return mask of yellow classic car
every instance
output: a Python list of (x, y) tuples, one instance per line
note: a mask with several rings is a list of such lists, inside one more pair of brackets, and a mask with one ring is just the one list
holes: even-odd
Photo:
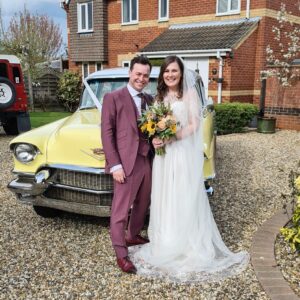
[[(8, 188), (15, 193), (20, 201), (32, 205), (36, 213), (44, 217), (53, 217), (64, 211), (97, 216), (109, 216), (113, 192), (113, 181), (112, 176), (104, 173), (105, 158), (103, 153), (100, 132), (101, 115), (100, 111), (104, 94), (124, 86), (128, 83), (128, 68), (116, 68), (98, 71), (92, 74), (84, 81), (85, 85), (78, 110), (71, 116), (19, 135), (11, 141), (10, 146), (14, 156), (14, 173), (17, 177), (8, 184)], [(204, 122), (204, 153), (198, 153), (205, 156), (204, 167), (205, 184), (209, 194), (214, 194), (210, 182), (215, 176), (215, 150), (216, 136), (214, 130), (214, 119), (215, 113), (213, 105), (205, 98), (203, 85), (200, 75), (197, 81), (197, 88), (202, 102)], [(145, 91), (150, 94), (155, 95), (159, 68), (155, 66), (151, 73), (150, 82)]]

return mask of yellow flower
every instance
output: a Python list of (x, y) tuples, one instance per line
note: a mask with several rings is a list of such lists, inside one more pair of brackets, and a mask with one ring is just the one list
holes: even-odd
[(170, 125), (172, 126), (170, 127), (173, 134), (177, 133), (176, 132), (176, 126), (177, 128), (176, 124), (172, 124), (174, 125)]
[(300, 191), (300, 176), (299, 176), (295, 179), (294, 183), (297, 190)]
[(147, 129), (147, 123), (145, 123), (140, 127), (142, 132), (145, 132)]
[(154, 134), (155, 132), (155, 123), (151, 121), (149, 122), (148, 122), (146, 126), (147, 126), (147, 131), (148, 131), (150, 136)]

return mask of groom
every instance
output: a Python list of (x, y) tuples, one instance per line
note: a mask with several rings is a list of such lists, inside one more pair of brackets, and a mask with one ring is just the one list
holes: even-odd
[[(129, 74), (129, 81), (126, 87), (109, 93), (104, 96), (101, 121), (101, 132), (104, 152), (106, 159), (106, 172), (111, 173), (114, 180), (114, 194), (112, 203), (110, 223), (110, 231), (112, 243), (117, 257), (117, 263), (121, 270), (128, 273), (136, 273), (136, 269), (134, 265), (128, 257), (128, 246), (144, 244), (150, 241), (141, 236), (140, 232), (144, 224), (144, 219), (150, 203), (151, 176), (150, 147), (147, 141), (143, 136), (137, 125), (137, 120), (141, 114), (142, 109), (151, 104), (152, 97), (142, 92), (144, 88), (148, 83), (152, 66), (149, 60), (144, 56), (136, 56), (131, 60)], [(131, 207), (131, 214), (128, 222), (128, 214)], [(127, 222), (129, 227), (126, 234)]]

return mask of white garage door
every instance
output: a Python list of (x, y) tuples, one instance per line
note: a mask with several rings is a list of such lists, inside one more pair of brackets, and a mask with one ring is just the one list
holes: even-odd
[(208, 58), (203, 57), (195, 58), (191, 58), (187, 57), (189, 58), (183, 58), (186, 66), (187, 66), (187, 68), (194, 70), (199, 69), (199, 72), (202, 78), (204, 84), (206, 97), (207, 97), (208, 93), (208, 80), (209, 66), (209, 62)]

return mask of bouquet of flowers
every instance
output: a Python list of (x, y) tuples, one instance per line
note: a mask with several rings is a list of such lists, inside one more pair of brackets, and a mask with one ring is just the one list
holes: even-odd
[[(139, 126), (141, 130), (148, 138), (153, 137), (157, 137), (163, 140), (167, 140), (175, 136), (178, 123), (177, 123), (169, 104), (167, 107), (163, 102), (156, 102), (155, 104), (149, 107), (149, 109), (143, 112), (139, 121)], [(158, 155), (162, 155), (166, 153), (165, 146), (158, 148), (154, 151)]]

